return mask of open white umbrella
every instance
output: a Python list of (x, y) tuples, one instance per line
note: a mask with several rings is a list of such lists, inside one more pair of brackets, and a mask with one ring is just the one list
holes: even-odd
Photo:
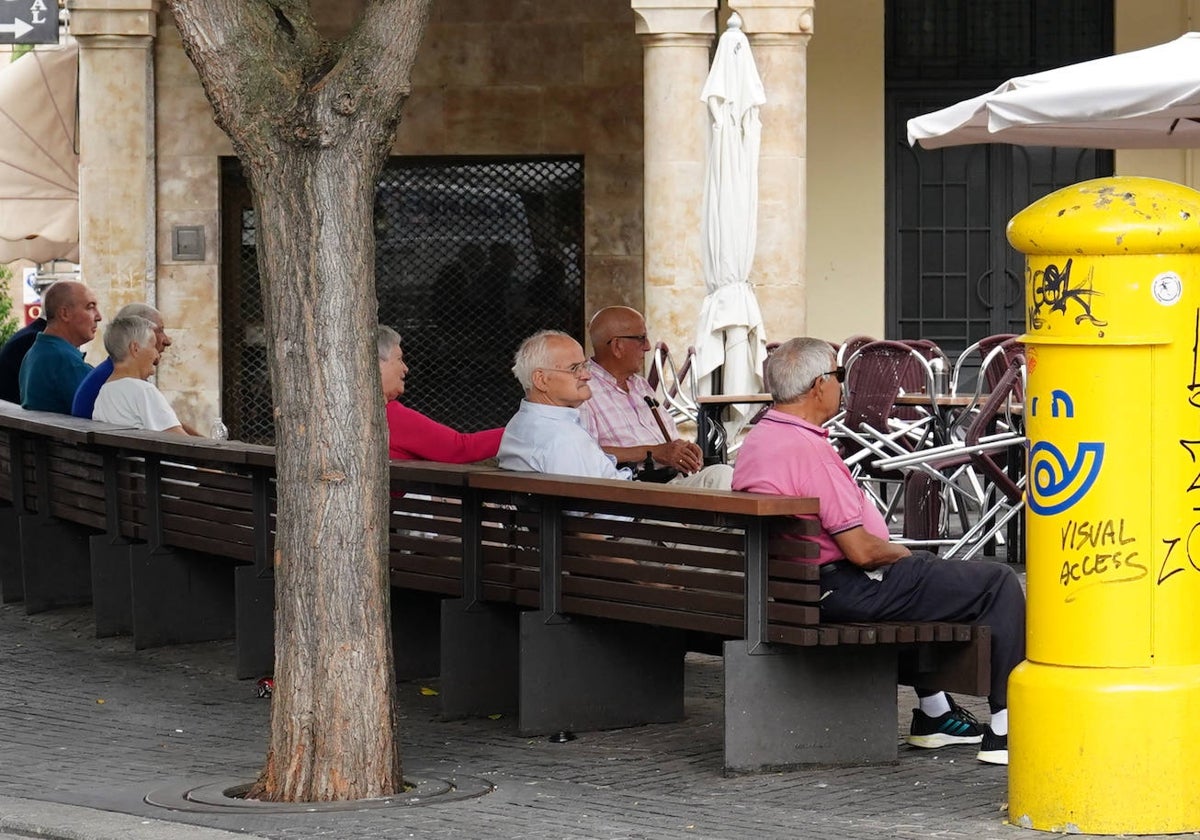
[(0, 264), (23, 258), (42, 263), (55, 259), (78, 261), (79, 220), (78, 201), (78, 156), (75, 149), (78, 48), (74, 45), (52, 49), (37, 49), (0, 68), (0, 159)]
[(1001, 143), (1089, 148), (1200, 148), (1200, 32), (1191, 32), (1165, 44), (1014, 78), (990, 92), (908, 121), (909, 142), (929, 149), (974, 143)]
[[(761, 127), (758, 110), (767, 99), (739, 16), (734, 12), (722, 37), (701, 95), (711, 117), (702, 218), (703, 264), (707, 293), (701, 309), (697, 334), (695, 363), (699, 393), (713, 393), (713, 374), (721, 370), (721, 391), (726, 394), (756, 393), (762, 389), (762, 366), (766, 356), (766, 341), (761, 312), (749, 281), (756, 240), (759, 160)], [(747, 406), (733, 407), (740, 412), (727, 428), (732, 434), (745, 422)]]

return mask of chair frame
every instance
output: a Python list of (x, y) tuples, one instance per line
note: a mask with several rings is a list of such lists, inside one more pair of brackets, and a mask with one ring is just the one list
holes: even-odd
[[(907, 453), (930, 446), (938, 420), (934, 377), (924, 350), (903, 342), (881, 340), (865, 343), (845, 358), (844, 411), (827, 422), (832, 441), (842, 450), (844, 460), (854, 477), (888, 521), (895, 520), (903, 494), (901, 474), (877, 469), (872, 465), (874, 460)], [(861, 388), (854, 390), (862, 379), (854, 373), (864, 361), (879, 353), (894, 360), (894, 376), (886, 379), (878, 392), (864, 395)], [(895, 400), (906, 383), (911, 387), (917, 387), (911, 371), (924, 380), (924, 387), (931, 400), (931, 411), (910, 419), (896, 416)], [(874, 399), (863, 407), (860, 402)]]
[[(1001, 532), (1024, 508), (1024, 477), (1014, 482), (998, 459), (1002, 456), (1014, 457), (1018, 448), (1023, 452), (1026, 440), (1024, 435), (1015, 431), (1010, 405), (1023, 393), (1025, 371), (1022, 357), (1014, 356), (1010, 360), (996, 386), (972, 417), (964, 438), (936, 448), (877, 460), (872, 466), (882, 470), (918, 471), (937, 478), (942, 482), (942, 491), (949, 499), (959, 503), (964, 523), (963, 534), (957, 538), (948, 537), (908, 542), (915, 544), (948, 546), (947, 555), (969, 560), (992, 541), (1003, 539)], [(970, 525), (965, 515), (968, 506), (977, 510), (977, 520)], [(1005, 421), (1009, 430), (997, 432), (993, 429)]]

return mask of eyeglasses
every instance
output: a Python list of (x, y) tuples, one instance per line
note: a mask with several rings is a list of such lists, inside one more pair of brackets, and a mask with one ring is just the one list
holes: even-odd
[(846, 375), (846, 369), (842, 365), (832, 370), (824, 373), (815, 378), (810, 386), (810, 390), (817, 385), (819, 381), (829, 376), (834, 376), (838, 383), (844, 383)]
[(585, 360), (571, 365), (567, 369), (557, 368), (537, 368), (547, 372), (563, 372), (568, 373), (579, 379), (587, 373), (588, 368), (587, 361)]
[(643, 334), (639, 335), (620, 335), (610, 338), (607, 343), (611, 344), (614, 340), (622, 339), (635, 341), (642, 345), (646, 344), (648, 338), (648, 334)]

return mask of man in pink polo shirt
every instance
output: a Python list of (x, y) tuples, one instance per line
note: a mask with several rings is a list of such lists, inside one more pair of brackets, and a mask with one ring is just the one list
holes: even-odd
[(733, 489), (764, 493), (817, 497), (820, 503), (819, 555), (822, 617), (834, 621), (962, 621), (990, 625), (992, 632), (990, 724), (982, 727), (944, 692), (917, 688), (920, 708), (914, 709), (908, 744), (929, 748), (959, 743), (980, 744), (978, 758), (986, 763), (1007, 764), (1007, 683), (1010, 672), (1025, 656), (1025, 599), (1016, 575), (1005, 564), (949, 560), (891, 542), (885, 520), (852, 478), (850, 472), (830, 444), (823, 424), (840, 410), (843, 374), (827, 341), (797, 337), (783, 344), (768, 357), (766, 375), (775, 403), (748, 435), (739, 451), (732, 482)]
[(681, 439), (673, 419), (666, 410), (646, 402), (648, 397), (654, 402), (654, 392), (643, 374), (646, 354), (651, 348), (643, 315), (630, 307), (614, 306), (598, 310), (589, 324), (589, 336), (594, 350), (589, 367), (592, 398), (580, 408), (581, 424), (618, 463), (643, 463), (649, 453), (656, 467), (670, 467), (679, 472), (672, 484), (729, 490), (732, 470), (728, 465), (721, 464), (704, 467), (700, 448), (696, 443)]

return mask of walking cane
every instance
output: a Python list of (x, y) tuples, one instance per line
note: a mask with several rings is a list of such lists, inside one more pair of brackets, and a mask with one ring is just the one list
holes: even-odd
[(644, 400), (650, 409), (653, 416), (664, 438), (665, 442), (669, 443), (673, 440), (657, 410), (660, 405), (659, 401), (649, 395), (645, 395)]

